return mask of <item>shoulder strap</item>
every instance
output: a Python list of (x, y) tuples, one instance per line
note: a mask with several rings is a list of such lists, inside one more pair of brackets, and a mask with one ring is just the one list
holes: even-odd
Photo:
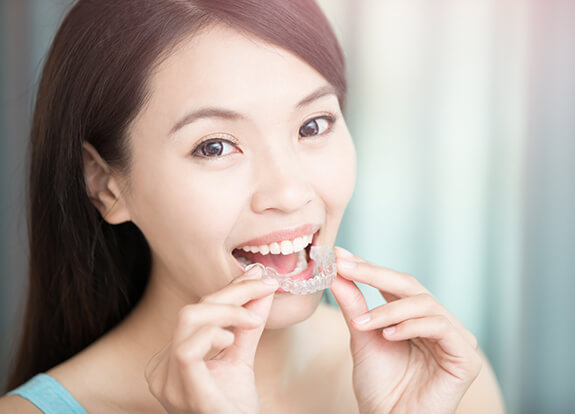
[(24, 384), (10, 392), (6, 395), (18, 395), (28, 400), (39, 408), (45, 414), (88, 414), (74, 398), (60, 383), (50, 376), (42, 373), (36, 375)]

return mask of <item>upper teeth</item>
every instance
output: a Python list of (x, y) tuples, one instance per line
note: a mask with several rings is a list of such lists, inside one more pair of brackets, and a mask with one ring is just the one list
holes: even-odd
[(280, 254), (287, 255), (298, 252), (306, 248), (311, 243), (313, 238), (313, 234), (311, 234), (296, 238), (292, 241), (286, 240), (279, 242), (274, 242), (268, 245), (252, 246), (243, 246), (239, 248), (247, 252), (258, 253), (265, 255), (269, 254), (270, 252), (273, 254)]

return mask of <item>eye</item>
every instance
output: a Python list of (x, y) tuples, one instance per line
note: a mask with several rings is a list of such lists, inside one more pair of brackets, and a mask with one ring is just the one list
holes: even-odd
[(232, 153), (236, 150), (235, 152), (239, 151), (237, 148), (237, 144), (229, 140), (221, 138), (212, 138), (204, 141), (197, 145), (192, 152), (192, 155), (199, 158), (217, 158), (222, 157), (228, 155)]
[(327, 115), (324, 115), (319, 117), (313, 118), (307, 121), (300, 127), (299, 132), (300, 137), (311, 137), (324, 134), (330, 131), (332, 126), (335, 121), (335, 117)]

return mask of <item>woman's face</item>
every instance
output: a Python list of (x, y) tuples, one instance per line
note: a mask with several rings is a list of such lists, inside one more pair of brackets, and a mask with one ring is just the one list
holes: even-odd
[[(355, 151), (333, 89), (319, 73), (291, 53), (223, 26), (216, 26), (185, 42), (155, 70), (149, 82), (150, 98), (131, 126), (132, 168), (127, 178), (129, 190), (124, 196), (131, 219), (144, 234), (152, 250), (152, 279), (186, 304), (223, 287), (241, 273), (241, 266), (232, 253), (242, 246), (265, 245), (316, 233), (314, 244), (333, 246), (343, 213), (352, 193), (355, 177)], [(268, 325), (278, 327), (304, 319), (316, 308), (322, 294), (318, 293), (304, 296), (277, 293)]]

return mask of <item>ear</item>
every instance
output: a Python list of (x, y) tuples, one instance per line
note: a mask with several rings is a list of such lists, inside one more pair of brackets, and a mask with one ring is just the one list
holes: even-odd
[(102, 159), (97, 151), (91, 144), (84, 142), (83, 147), (84, 178), (89, 199), (98, 210), (104, 219), (111, 224), (119, 224), (131, 220), (130, 215), (128, 210), (118, 182), (118, 178), (113, 174), (112, 170), (104, 160)]

